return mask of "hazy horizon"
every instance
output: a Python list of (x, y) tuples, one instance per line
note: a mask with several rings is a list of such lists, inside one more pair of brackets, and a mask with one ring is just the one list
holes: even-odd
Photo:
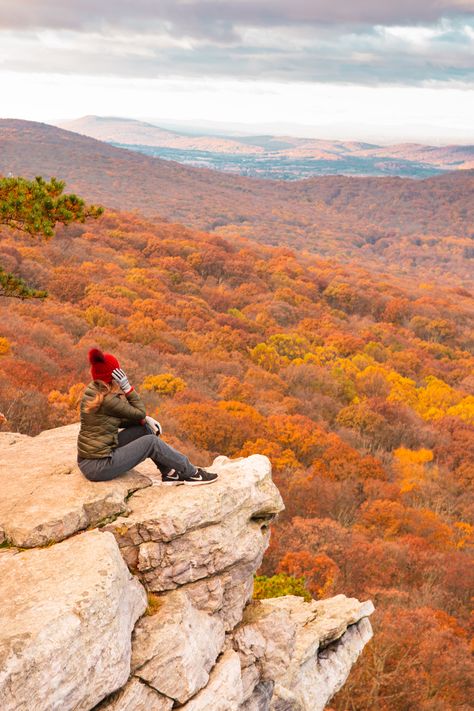
[(264, 122), (258, 123), (246, 122), (214, 121), (203, 118), (190, 119), (164, 118), (146, 116), (82, 114), (72, 118), (58, 117), (48, 119), (44, 122), (55, 126), (70, 121), (80, 120), (90, 116), (103, 119), (134, 121), (146, 123), (171, 131), (192, 135), (241, 136), (254, 136), (258, 135), (287, 136), (333, 141), (373, 143), (383, 145), (408, 142), (439, 146), (448, 144), (459, 145), (469, 145), (474, 143), (474, 131), (464, 134), (457, 133), (451, 136), (447, 134), (437, 139), (433, 136), (431, 140), (423, 140), (420, 133), (423, 127), (417, 126), (412, 126), (402, 135), (363, 132), (351, 133), (344, 130), (339, 131), (332, 126), (314, 126), (295, 123)]

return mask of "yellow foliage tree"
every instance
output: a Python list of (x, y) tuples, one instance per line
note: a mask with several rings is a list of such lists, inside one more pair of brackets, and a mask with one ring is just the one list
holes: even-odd
[(416, 383), (412, 379), (399, 375), (396, 371), (391, 371), (387, 377), (391, 387), (390, 392), (387, 398), (388, 402), (398, 402), (407, 405), (416, 410), (418, 396), (417, 392)]
[(250, 350), (250, 356), (253, 362), (268, 371), (275, 373), (284, 365), (289, 362), (288, 359), (285, 359), (280, 356), (275, 348), (265, 343), (260, 343)]
[(149, 345), (159, 338), (160, 333), (167, 330), (165, 322), (160, 319), (153, 319), (140, 313), (133, 313), (128, 320), (128, 331), (130, 339), (134, 342), (140, 343), (144, 345)]
[(456, 390), (439, 378), (432, 376), (425, 377), (425, 385), (417, 387), (415, 382), (409, 378), (404, 377), (392, 370), (387, 376), (390, 388), (387, 400), (393, 402), (399, 402), (409, 406), (414, 410), (424, 419), (428, 421), (434, 421), (439, 420), (447, 415), (457, 417), (470, 424), (474, 424), (474, 396), (470, 395), (466, 396), (461, 392)]
[(298, 358), (302, 358), (309, 351), (309, 344), (306, 338), (296, 334), (287, 334), (281, 333), (272, 335), (268, 340), (268, 345), (276, 350), (281, 357), (291, 360)]
[(11, 349), (11, 345), (10, 341), (6, 338), (4, 337), (0, 337), (0, 355), (7, 355), (10, 353)]
[(176, 393), (186, 389), (186, 382), (182, 379), (170, 373), (162, 373), (162, 374), (146, 376), (142, 384), (142, 388), (147, 391), (151, 391), (157, 393), (162, 396), (168, 396), (173, 397)]
[(470, 395), (465, 397), (457, 404), (449, 408), (448, 409), (446, 414), (449, 416), (457, 417), (462, 420), (471, 425), (474, 425), (474, 395)]
[(463, 399), (463, 394), (455, 390), (445, 382), (434, 376), (429, 376), (425, 379), (426, 385), (418, 389), (417, 398), (417, 402), (415, 408), (425, 420), (437, 420), (443, 418), (450, 408), (459, 404)]
[(114, 319), (103, 307), (95, 305), (91, 305), (86, 309), (84, 313), (86, 320), (91, 327), (99, 326), (106, 326), (112, 324)]
[(401, 492), (405, 493), (419, 488), (429, 475), (433, 477), (437, 475), (437, 466), (431, 466), (428, 470), (428, 466), (433, 460), (433, 452), (427, 449), (412, 450), (402, 447), (394, 451), (394, 467), (398, 475)]
[(313, 363), (317, 365), (323, 366), (336, 361), (339, 359), (339, 355), (337, 351), (334, 347), (330, 346), (315, 346), (310, 353), (307, 353), (304, 357), (305, 362)]
[(246, 457), (256, 453), (265, 455), (271, 460), (273, 471), (281, 472), (301, 468), (301, 465), (296, 458), (294, 452), (288, 448), (284, 449), (281, 445), (275, 442), (267, 440), (263, 438), (257, 438), (259, 439), (246, 441), (240, 451), (236, 453), (236, 456)]

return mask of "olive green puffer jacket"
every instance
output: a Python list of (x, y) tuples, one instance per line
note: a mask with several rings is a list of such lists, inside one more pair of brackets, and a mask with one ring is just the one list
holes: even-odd
[(145, 406), (137, 392), (133, 390), (125, 396), (119, 393), (108, 393), (98, 409), (87, 412), (85, 408), (86, 404), (95, 398), (100, 389), (100, 382), (92, 381), (86, 388), (81, 401), (81, 425), (78, 440), (78, 458), (97, 459), (107, 457), (118, 444), (117, 434), (119, 428), (138, 424), (145, 418), (146, 414)]

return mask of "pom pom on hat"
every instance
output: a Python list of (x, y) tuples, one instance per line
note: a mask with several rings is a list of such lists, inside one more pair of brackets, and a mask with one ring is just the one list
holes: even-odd
[(90, 364), (97, 363), (101, 363), (105, 362), (105, 358), (103, 353), (98, 349), (96, 348), (91, 348), (88, 353), (89, 359)]
[(96, 348), (89, 349), (88, 355), (91, 366), (91, 373), (93, 380), (101, 380), (107, 383), (112, 382), (112, 371), (120, 367), (119, 361), (111, 354), (105, 353)]

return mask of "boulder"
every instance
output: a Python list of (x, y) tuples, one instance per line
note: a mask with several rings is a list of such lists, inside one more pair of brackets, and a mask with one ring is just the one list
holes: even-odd
[(243, 694), (239, 656), (233, 650), (227, 650), (222, 655), (213, 669), (207, 686), (203, 689), (193, 698), (181, 707), (179, 711), (238, 711), (243, 699)]
[(142, 618), (135, 627), (132, 642), (132, 672), (156, 690), (182, 704), (208, 683), (210, 671), (223, 647), (225, 638), (224, 627), (220, 620), (194, 608), (185, 592), (175, 591), (164, 596), (156, 613)]
[(349, 598), (342, 594), (330, 598), (305, 602), (301, 597), (289, 595), (283, 597), (260, 601), (261, 605), (256, 604), (249, 612), (250, 619), (256, 606), (270, 613), (277, 610), (286, 612), (292, 624), (296, 625), (297, 637), (295, 648), (295, 658), (302, 662), (313, 656), (315, 651), (340, 638), (349, 626), (370, 615), (374, 612), (374, 607), (371, 601), (361, 602), (355, 598)]
[(2, 493), (0, 500), (0, 545), (4, 539), (17, 546), (28, 548), (60, 541), (87, 527), (96, 526), (103, 520), (128, 511), (127, 498), (131, 493), (152, 483), (150, 478), (133, 471), (110, 482), (89, 482), (82, 474), (76, 465), (78, 425), (74, 424), (43, 432), (35, 437), (21, 436), (11, 441), (11, 433), (3, 433), (0, 442), (0, 486)]
[(116, 537), (125, 559), (131, 570), (136, 573), (147, 589), (155, 593), (161, 593), (178, 588), (184, 588), (197, 608), (217, 615), (223, 620), (226, 631), (232, 629), (241, 618), (242, 610), (252, 595), (253, 575), (260, 564), (269, 540), (269, 524), (283, 507), (282, 499), (271, 478), (271, 466), (268, 459), (260, 455), (233, 460), (219, 456), (210, 467), (219, 474), (219, 480), (210, 486), (198, 487), (168, 487), (156, 486), (135, 493), (130, 503), (131, 513), (127, 516), (122, 516), (106, 526)]
[(51, 547), (20, 552), (15, 555), (0, 559), (0, 710), (8, 711), (88, 711), (106, 696), (126, 683), (130, 673), (131, 634), (136, 621), (146, 608), (146, 594), (138, 580), (132, 576), (125, 565), (113, 536), (96, 531), (83, 533)]
[[(137, 547), (138, 559), (136, 565), (136, 572), (149, 590), (156, 592), (161, 592), (218, 574), (236, 564), (259, 563), (262, 554), (268, 544), (269, 536), (268, 529), (262, 531), (259, 523), (255, 524), (239, 515), (229, 516), (224, 520), (214, 525), (207, 524), (203, 511), (203, 527), (188, 532), (167, 542), (160, 540), (152, 540), (144, 542)], [(180, 497), (176, 496), (173, 506), (178, 505)], [(123, 518), (116, 522), (120, 527)], [(114, 530), (115, 523), (108, 530)]]
[(259, 672), (257, 680), (274, 680), (284, 674), (291, 663), (295, 652), (297, 626), (292, 620), (286, 609), (273, 608), (270, 600), (252, 602), (245, 611), (242, 623), (237, 627), (232, 635), (234, 649), (239, 652), (241, 664), (244, 669), (250, 669), (257, 664)]
[[(133, 498), (133, 510), (129, 516), (117, 520), (111, 529), (115, 532), (121, 546), (136, 546), (149, 541), (170, 542), (194, 530), (226, 522), (238, 518), (241, 523), (254, 523), (258, 528), (267, 530), (270, 523), (284, 507), (281, 496), (271, 477), (271, 464), (267, 457), (260, 455), (253, 455), (245, 458), (232, 459), (222, 456), (216, 458), (209, 469), (219, 474), (219, 479), (211, 485), (196, 487), (165, 487), (157, 486), (150, 490), (136, 493)], [(144, 468), (140, 465), (140, 471), (149, 471)]]
[(370, 623), (367, 618), (375, 609), (370, 601), (362, 603), (353, 598), (338, 595), (326, 600), (306, 602), (301, 597), (291, 596), (255, 601), (246, 608), (242, 622), (231, 635), (234, 650), (238, 652), (247, 679), (251, 678), (253, 668), (258, 670), (258, 675), (252, 674), (259, 681), (254, 690), (246, 689), (244, 709), (262, 706), (262, 689), (256, 689), (259, 683), (270, 682), (275, 684), (271, 704), (262, 707), (274, 711), (323, 711), (328, 701), (341, 687), (345, 681), (352, 665), (372, 635)]
[(186, 592), (197, 608), (219, 616), (222, 620), (226, 631), (232, 630), (241, 619), (244, 607), (252, 597), (253, 589), (253, 576), (255, 571), (260, 565), (264, 552), (262, 547), (257, 558), (247, 563), (237, 563), (224, 572), (200, 580), (182, 587)]
[[(294, 665), (295, 675), (293, 679), (295, 693), (297, 701), (293, 708), (297, 711), (323, 711), (329, 701), (342, 687), (346, 681), (352, 667), (366, 644), (372, 637), (372, 628), (368, 618), (362, 618), (358, 623), (349, 626), (342, 636), (304, 662), (299, 669)], [(278, 701), (282, 688), (281, 684), (276, 690), (275, 697), (270, 707), (271, 711), (281, 711), (281, 707)]]

